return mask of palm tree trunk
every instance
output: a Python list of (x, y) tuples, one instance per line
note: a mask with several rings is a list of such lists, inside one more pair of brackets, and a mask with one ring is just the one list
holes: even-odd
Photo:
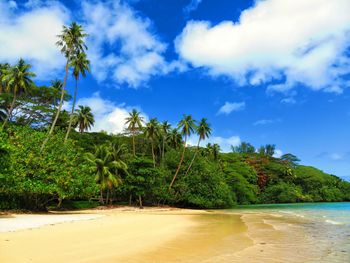
[(175, 174), (169, 186), (169, 191), (173, 185), (180, 170), (182, 162), (183, 162), (186, 148), (187, 136), (185, 139), (184, 146), (181, 158), (179, 163)]
[(156, 165), (155, 158), (154, 147), (153, 138), (152, 140), (151, 146), (152, 150), (152, 154), (154, 167), (155, 169)]
[(110, 191), (108, 187), (107, 189), (106, 202), (107, 207), (108, 205), (109, 199)]
[(131, 206), (132, 202), (132, 194), (130, 194), (129, 197), (129, 206)]
[(139, 205), (141, 210), (143, 207), (142, 202), (142, 198), (140, 194), (139, 197)]
[(16, 92), (14, 92), (13, 100), (12, 100), (8, 114), (4, 121), (3, 126), (2, 124), (2, 128), (3, 130), (9, 120), (12, 118), (12, 114), (16, 100), (17, 96)]
[(69, 136), (69, 134), (71, 130), (73, 120), (73, 116), (75, 108), (77, 94), (78, 82), (78, 77), (76, 77), (76, 80), (73, 101), (71, 112), (69, 123), (69, 124), (66, 134), (64, 141), (64, 143), (66, 142)]
[(197, 155), (199, 151), (199, 147), (201, 139), (199, 139), (197, 146), (196, 152), (195, 153), (186, 172), (185, 174), (185, 178), (187, 176), (190, 170)]
[(104, 204), (103, 195), (103, 191), (101, 187), (100, 192), (100, 203)]
[(165, 149), (165, 136), (163, 136), (162, 149), (162, 163), (164, 161)]
[(69, 61), (68, 58), (66, 63), (65, 70), (65, 74), (64, 81), (62, 87), (60, 101), (56, 114), (56, 115), (49, 131), (41, 147), (40, 152), (42, 152), (45, 146), (54, 130), (54, 128), (58, 119), (63, 103), (65, 91), (66, 84), (67, 82), (69, 65)]
[(135, 133), (133, 130), (132, 135), (133, 149), (133, 155), (136, 156), (135, 140)]

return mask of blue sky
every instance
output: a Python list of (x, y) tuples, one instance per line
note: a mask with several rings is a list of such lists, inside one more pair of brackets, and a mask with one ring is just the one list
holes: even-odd
[[(0, 61), (15, 62), (20, 56), (29, 61), (38, 75), (36, 79), (37, 83), (48, 84), (53, 78), (63, 78), (64, 60), (54, 44), (63, 24), (69, 24), (72, 20), (81, 23), (89, 34), (88, 43), (88, 55), (91, 62), (91, 74), (79, 82), (78, 103), (92, 106), (97, 119), (94, 131), (105, 130), (116, 133), (123, 130), (124, 119), (130, 109), (137, 107), (146, 118), (157, 117), (160, 121), (167, 120), (175, 125), (183, 114), (192, 114), (195, 119), (208, 118), (214, 130), (211, 142), (217, 142), (226, 150), (244, 140), (258, 146), (269, 143), (276, 144), (279, 153), (293, 153), (301, 159), (303, 164), (313, 165), (325, 171), (350, 179), (350, 91), (350, 0), (344, 0), (271, 0), (259, 1), (237, 0), (174, 0), (82, 1), (15, 1), (1, 0), (0, 5)], [(73, 83), (71, 77), (67, 87), (72, 91)]]

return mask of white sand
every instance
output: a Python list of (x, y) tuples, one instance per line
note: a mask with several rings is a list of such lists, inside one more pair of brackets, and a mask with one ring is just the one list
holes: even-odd
[(6, 218), (0, 218), (0, 233), (16, 231), (26, 229), (38, 228), (45, 225), (51, 225), (66, 222), (71, 222), (83, 220), (88, 220), (100, 218), (105, 215), (91, 214), (51, 214), (39, 215), (41, 214), (35, 215), (28, 215), (24, 214), (22, 215), (16, 215)]

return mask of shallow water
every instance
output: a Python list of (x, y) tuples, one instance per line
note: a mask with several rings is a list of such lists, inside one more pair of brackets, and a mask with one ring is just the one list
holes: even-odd
[(266, 213), (278, 216), (294, 218), (300, 221), (299, 224), (305, 231), (310, 238), (309, 244), (318, 250), (320, 255), (323, 257), (307, 261), (308, 262), (350, 262), (350, 202), (343, 202), (341, 203), (314, 203), (292, 204), (253, 205), (245, 206), (239, 206), (234, 209), (228, 210), (229, 213), (235, 213), (239, 212), (250, 213)]

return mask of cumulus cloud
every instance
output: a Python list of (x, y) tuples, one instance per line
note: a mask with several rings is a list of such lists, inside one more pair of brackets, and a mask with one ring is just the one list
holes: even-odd
[(259, 120), (253, 123), (254, 126), (263, 125), (265, 125), (277, 123), (281, 122), (281, 119), (262, 119), (260, 120)]
[[(107, 99), (102, 99), (99, 93), (95, 93), (90, 97), (82, 98), (77, 101), (77, 105), (89, 106), (92, 110), (95, 119), (95, 123), (91, 131), (96, 132), (103, 130), (114, 134), (121, 133), (126, 129), (125, 122), (125, 118), (128, 117), (129, 113), (133, 108), (137, 108), (141, 111), (141, 115), (144, 119), (145, 122), (147, 122), (149, 118), (140, 108), (136, 107), (127, 106), (123, 104), (117, 104)], [(70, 108), (69, 106), (66, 107)]]
[(153, 76), (167, 73), (177, 67), (176, 63), (169, 65), (164, 58), (164, 53), (167, 47), (157, 36), (152, 29), (152, 23), (148, 18), (142, 17), (137, 13), (128, 5), (119, 1), (96, 2), (84, 1), (82, 5), (83, 14), (86, 20), (86, 29), (89, 34), (89, 38), (88, 42), (89, 48), (88, 54), (92, 63), (92, 70), (99, 81), (103, 81), (110, 77), (119, 84), (126, 83), (133, 87), (137, 87), (145, 83)]
[(302, 84), (314, 90), (322, 90), (335, 93), (341, 93), (344, 88), (350, 86), (342, 77), (350, 72), (350, 60), (346, 53), (350, 46), (349, 42), (350, 32), (350, 0), (339, 0), (335, 1), (323, 0), (269, 0), (261, 1), (257, 0), (252, 7), (243, 11), (240, 16), (239, 21), (224, 21), (214, 26), (208, 21), (189, 21), (175, 42), (176, 49), (181, 58), (189, 63), (194, 67), (204, 68), (212, 76), (224, 75), (235, 80), (242, 85), (250, 84), (254, 85), (276, 83), (269, 87), (270, 91), (286, 92), (291, 89), (297, 84)]
[(68, 24), (77, 19), (79, 23), (83, 24), (86, 31), (89, 35), (87, 39), (88, 55), (91, 62), (92, 74), (98, 81), (105, 81), (117, 85), (126, 84), (132, 87), (138, 87), (146, 84), (151, 77), (168, 73), (175, 70), (186, 71), (186, 65), (180, 61), (167, 62), (163, 56), (168, 46), (160, 40), (154, 31), (151, 20), (140, 15), (126, 2), (108, 0), (104, 1), (85, 0), (80, 2), (74, 11), (79, 17), (75, 18), (73, 13), (68, 8), (58, 1), (46, 1), (30, 0), (19, 3), (7, 0), (0, 2), (0, 62), (9, 62), (13, 63), (21, 57), (27, 60), (33, 65), (33, 69), (37, 74), (39, 79), (46, 80), (57, 77), (57, 73), (63, 71), (65, 61), (55, 44), (63, 26)]
[[(222, 151), (223, 152), (230, 152), (231, 150), (231, 146), (237, 146), (241, 144), (241, 140), (239, 136), (222, 137), (218, 136), (212, 136), (207, 139), (201, 142), (201, 145), (204, 146), (209, 143), (214, 144), (219, 144)], [(192, 135), (188, 140), (188, 145), (195, 146), (197, 145), (198, 141), (198, 136)]]
[(237, 111), (244, 110), (246, 105), (245, 106), (245, 102), (237, 102), (239, 103), (233, 102), (224, 102), (226, 103), (222, 106), (220, 108), (217, 114), (225, 114), (227, 115), (234, 111)]
[(27, 12), (17, 12), (18, 5), (13, 1), (5, 1), (0, 3), (0, 62), (7, 62), (14, 63), (20, 58), (27, 60), (33, 65), (33, 69), (40, 79), (50, 79), (59, 70), (64, 69), (64, 59), (57, 48), (55, 44), (57, 40), (56, 36), (60, 33), (63, 24), (66, 24), (69, 20), (69, 11), (63, 6), (57, 2), (52, 1), (44, 5), (38, 6)]

